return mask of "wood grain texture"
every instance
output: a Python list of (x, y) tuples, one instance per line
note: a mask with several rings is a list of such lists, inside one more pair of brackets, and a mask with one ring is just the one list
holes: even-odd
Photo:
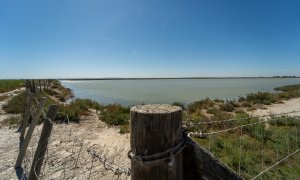
[[(167, 105), (149, 104), (151, 105), (146, 105), (136, 106), (131, 108), (131, 148), (134, 154), (141, 156), (147, 156), (162, 152), (167, 150), (177, 145), (182, 142), (182, 110), (180, 107)], [(142, 163), (132, 160), (131, 165), (131, 179), (134, 180), (182, 180), (183, 176), (182, 167), (182, 153), (179, 153), (175, 158), (175, 164), (172, 168), (168, 165), (170, 160), (166, 160), (155, 163), (150, 165), (146, 165)]]
[(29, 176), (29, 180), (37, 180), (40, 174), (41, 169), (43, 162), (44, 157), (46, 152), (51, 134), (52, 128), (53, 128), (53, 124), (51, 121), (55, 119), (56, 114), (58, 111), (58, 106), (54, 105), (50, 105), (49, 110), (46, 117), (49, 118), (44, 121), (43, 127), (39, 141), (32, 164)]
[(199, 144), (195, 142), (191, 139), (188, 139), (188, 142), (186, 147), (183, 152), (183, 164), (184, 180), (239, 180), (243, 179), (227, 166), (220, 161), (216, 158), (208, 151), (200, 146)]

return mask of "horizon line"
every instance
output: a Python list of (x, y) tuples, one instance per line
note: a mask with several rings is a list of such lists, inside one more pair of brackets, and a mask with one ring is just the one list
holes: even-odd
[(12, 79), (21, 80), (26, 80), (30, 79), (37, 80), (42, 80), (46, 79), (55, 80), (143, 80), (162, 79), (254, 79), (273, 78), (300, 78), (300, 76), (223, 76), (225, 77), (219, 76), (215, 76), (207, 77), (203, 76), (198, 77), (197, 76), (193, 77), (139, 77), (110, 77), (92, 78), (6, 78), (1, 80), (14, 80)]

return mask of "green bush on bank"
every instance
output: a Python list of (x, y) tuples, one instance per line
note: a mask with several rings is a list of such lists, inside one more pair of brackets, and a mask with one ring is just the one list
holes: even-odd
[(27, 93), (23, 92), (18, 95), (13, 97), (12, 98), (8, 103), (9, 104), (7, 104), (3, 106), (3, 110), (8, 113), (19, 114), (23, 114), (25, 113), (27, 97), (26, 98), (26, 94)]
[(67, 114), (70, 121), (73, 122), (80, 122), (80, 116), (87, 114), (88, 114), (89, 109), (94, 109), (99, 110), (103, 107), (100, 104), (94, 101), (87, 99), (75, 99), (75, 100), (70, 103), (71, 104), (63, 105), (59, 105), (59, 112), (62, 112), (63, 114), (58, 114), (57, 120), (63, 120), (65, 119), (65, 115), (64, 114)]
[(189, 104), (187, 110), (191, 113), (193, 113), (200, 109), (208, 109), (213, 107), (214, 106), (214, 102), (210, 99), (208, 98), (198, 101), (196, 101), (192, 103)]
[(0, 93), (2, 93), (14, 90), (15, 89), (19, 88), (24, 86), (24, 80), (0, 80)]
[(267, 92), (259, 92), (255, 93), (251, 93), (246, 95), (245, 100), (246, 101), (249, 103), (254, 104), (262, 104), (269, 105), (277, 102), (278, 100), (278, 96), (275, 94)]
[(129, 124), (129, 122), (130, 116), (129, 118), (130, 113), (130, 109), (122, 106), (118, 104), (111, 104), (104, 107), (103, 108), (100, 115), (101, 120), (102, 120), (108, 124), (111, 125), (124, 125)]

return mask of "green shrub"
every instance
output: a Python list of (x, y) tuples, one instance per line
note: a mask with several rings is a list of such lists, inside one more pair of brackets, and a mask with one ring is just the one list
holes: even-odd
[(246, 101), (242, 103), (242, 106), (245, 107), (252, 107), (251, 103), (250, 103)]
[(278, 100), (278, 96), (272, 93), (266, 92), (256, 92), (258, 93), (254, 93), (248, 94), (246, 96), (246, 98), (245, 98), (248, 103), (257, 104), (263, 104), (268, 105), (274, 103)]
[[(76, 99), (67, 105), (60, 105), (59, 107), (59, 111), (63, 113), (68, 115), (70, 121), (77, 122), (81, 121), (80, 120), (80, 116), (83, 115), (87, 114), (90, 108), (93, 109), (99, 110), (103, 107), (100, 104), (94, 101), (87, 99)], [(56, 118), (59, 120), (64, 120), (64, 118), (65, 118), (63, 114), (61, 114)]]
[(59, 93), (58, 92), (51, 89), (44, 89), (44, 93), (45, 91), (48, 95), (53, 96), (59, 96)]
[(0, 93), (2, 93), (14, 90), (15, 89), (19, 88), (24, 86), (24, 81), (22, 80), (0, 80)]
[(233, 102), (231, 101), (226, 101), (224, 104), (220, 105), (220, 109), (227, 112), (231, 112), (235, 109), (234, 106)]
[(216, 114), (219, 110), (215, 108), (210, 108), (212, 109), (208, 109), (207, 112), (209, 114)]
[(280, 116), (282, 117), (272, 117), (272, 121), (269, 122), (269, 124), (275, 126), (275, 125), (278, 126), (296, 126), (300, 127), (300, 118), (298, 117), (284, 116)]
[(300, 90), (300, 84), (296, 84), (294, 85), (290, 85), (278, 87), (274, 88), (275, 91), (282, 91), (287, 92)]
[(125, 124), (120, 126), (120, 129), (119, 133), (123, 134), (130, 133), (130, 128), (129, 124)]
[(23, 92), (18, 95), (14, 96), (7, 104), (3, 106), (3, 110), (7, 113), (17, 113), (24, 114), (26, 109), (26, 105), (27, 99), (26, 94), (27, 93)]
[(207, 98), (206, 99), (194, 102), (188, 105), (188, 111), (191, 113), (193, 113), (197, 111), (197, 110), (206, 109), (210, 108), (214, 106), (214, 102), (211, 99)]
[(104, 107), (101, 112), (100, 117), (103, 121), (110, 125), (124, 125), (129, 123), (129, 117), (130, 109), (128, 108), (126, 108), (118, 104), (111, 104)]
[(185, 107), (185, 104), (177, 101), (171, 104), (174, 106), (178, 106), (182, 108), (184, 111)]
[(217, 103), (224, 103), (224, 100), (220, 99), (214, 99), (213, 101)]

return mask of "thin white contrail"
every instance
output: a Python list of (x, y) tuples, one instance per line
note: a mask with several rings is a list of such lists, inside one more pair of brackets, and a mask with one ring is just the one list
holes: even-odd
[(100, 39), (112, 42), (119, 43), (121, 42), (107, 37), (102, 36), (101, 38), (100, 36)]

